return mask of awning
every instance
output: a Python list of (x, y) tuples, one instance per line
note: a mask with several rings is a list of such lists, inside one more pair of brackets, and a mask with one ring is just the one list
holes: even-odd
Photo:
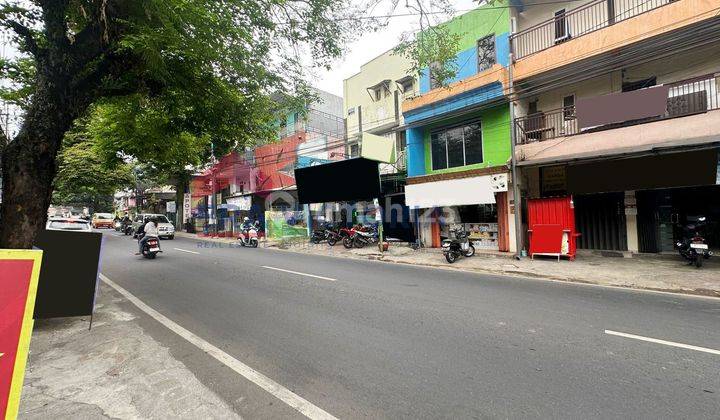
[(490, 204), (496, 203), (493, 189), (491, 183), (491, 175), (484, 176), (456, 179), (416, 184), (410, 184), (405, 186), (405, 195), (406, 205), (411, 208), (426, 208), (467, 205)]

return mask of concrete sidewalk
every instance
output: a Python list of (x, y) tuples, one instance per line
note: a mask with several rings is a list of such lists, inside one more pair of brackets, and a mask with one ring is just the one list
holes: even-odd
[(101, 283), (92, 330), (88, 330), (88, 318), (69, 318), (37, 321), (34, 328), (20, 407), (19, 419), (69, 418), (80, 419), (128, 418), (162, 419), (171, 418), (200, 419), (218, 419), (239, 418), (222, 400), (206, 387), (181, 363), (174, 358), (168, 350), (144, 332), (133, 314), (124, 310), (119, 305), (125, 300), (112, 289)]
[[(545, 258), (516, 260), (508, 253), (478, 251), (473, 258), (463, 258), (451, 265), (447, 263), (439, 249), (426, 248), (414, 250), (403, 243), (391, 245), (388, 252), (380, 253), (377, 247), (368, 247), (361, 249), (346, 249), (340, 244), (331, 247), (326, 244), (316, 245), (309, 243), (307, 239), (280, 241), (262, 241), (260, 247), (275, 248), (295, 252), (350, 258), (370, 259), (391, 262), (506, 275), (510, 275), (623, 287), (683, 293), (720, 297), (720, 257), (716, 256), (705, 261), (705, 265), (700, 270), (690, 266), (678, 256), (636, 256), (632, 258), (606, 257), (589, 253), (578, 255), (575, 261), (562, 260), (558, 262), (555, 258)], [(179, 233), (178, 236), (225, 244), (235, 244), (235, 240), (223, 238), (201, 238), (191, 234)]]

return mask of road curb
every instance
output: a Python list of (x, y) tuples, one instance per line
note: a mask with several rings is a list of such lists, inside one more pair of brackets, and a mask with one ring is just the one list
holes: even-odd
[[(704, 289), (656, 288), (639, 285), (612, 284), (605, 284), (583, 278), (565, 276), (547, 275), (525, 270), (496, 270), (485, 268), (466, 267), (428, 262), (420, 263), (416, 261), (410, 261), (374, 254), (365, 255), (320, 255), (326, 257), (344, 259), (349, 259), (370, 261), (417, 266), (429, 268), (449, 270), (480, 274), (487, 274), (517, 278), (531, 279), (566, 283), (570, 283), (635, 291), (641, 291), (715, 299), (720, 299), (720, 291)], [(182, 232), (176, 232), (176, 236), (214, 243), (234, 243), (234, 241), (223, 238), (208, 238)], [(259, 244), (262, 248), (298, 254), (317, 255), (309, 252), (297, 251), (290, 248), (281, 248), (275, 245), (266, 246), (267, 242), (263, 241)]]

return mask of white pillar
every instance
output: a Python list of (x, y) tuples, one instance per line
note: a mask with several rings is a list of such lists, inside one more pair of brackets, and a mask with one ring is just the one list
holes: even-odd
[(517, 246), (516, 221), (514, 211), (520, 211), (519, 202), (513, 203), (514, 198), (513, 198), (515, 189), (510, 188), (505, 196), (507, 201), (506, 205), (508, 210), (507, 219), (508, 230), (509, 240), (509, 252), (514, 253), (518, 253)]
[(624, 209), (626, 217), (626, 231), (628, 251), (633, 252), (639, 252), (639, 244), (637, 224), (637, 205), (635, 191), (626, 191), (624, 199)]

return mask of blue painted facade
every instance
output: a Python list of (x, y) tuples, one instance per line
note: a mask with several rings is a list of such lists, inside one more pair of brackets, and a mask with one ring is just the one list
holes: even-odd
[(473, 106), (478, 105), (502, 98), (504, 95), (502, 83), (496, 82), (470, 91), (465, 92), (442, 101), (436, 102), (426, 106), (414, 109), (403, 114), (406, 124), (412, 124), (424, 120)]
[[(504, 114), (493, 111), (489, 114), (481, 110), (489, 107), (508, 106), (503, 86), (499, 80), (485, 85), (441, 99), (403, 113), (405, 124), (409, 126), (406, 133), (407, 149), (407, 164), (408, 178), (437, 172), (428, 167), (429, 139), (429, 130), (448, 124), (458, 122), (458, 115), (463, 115), (462, 111), (471, 108), (480, 110), (471, 118), (495, 118), (483, 131), (483, 137), (488, 139), (487, 148), (504, 149), (510, 143), (509, 122), (506, 137), (504, 133), (498, 133), (496, 128), (491, 134), (484, 131), (492, 129), (493, 125), (504, 124), (503, 118), (507, 118), (508, 112)], [(478, 75), (478, 40), (490, 34), (495, 34), (495, 43), (496, 63), (507, 68), (510, 64), (509, 15), (505, 12), (499, 16), (487, 13), (491, 11), (476, 10), (464, 16), (459, 17), (448, 23), (452, 29), (462, 36), (462, 44), (467, 48), (458, 52), (454, 60), (457, 69), (455, 77), (446, 83), (451, 84)], [(431, 91), (429, 69), (421, 69), (419, 77), (419, 91), (422, 96)], [(496, 70), (487, 69), (482, 72), (492, 72)], [(463, 168), (452, 168), (456, 170)]]
[(425, 161), (424, 138), (424, 130), (419, 127), (414, 128), (410, 128), (406, 130), (406, 137), (408, 154), (407, 157), (407, 175), (410, 177), (424, 175), (425, 173)]
[[(464, 50), (458, 53), (454, 61), (457, 68), (457, 72), (455, 77), (450, 79), (448, 83), (453, 83), (470, 77), (478, 73), (477, 46)], [(496, 63), (508, 68), (510, 47), (509, 38), (509, 31), (495, 36), (496, 59)], [(428, 68), (423, 68), (420, 75), (419, 86), (420, 94), (425, 94), (431, 90), (430, 80)]]

